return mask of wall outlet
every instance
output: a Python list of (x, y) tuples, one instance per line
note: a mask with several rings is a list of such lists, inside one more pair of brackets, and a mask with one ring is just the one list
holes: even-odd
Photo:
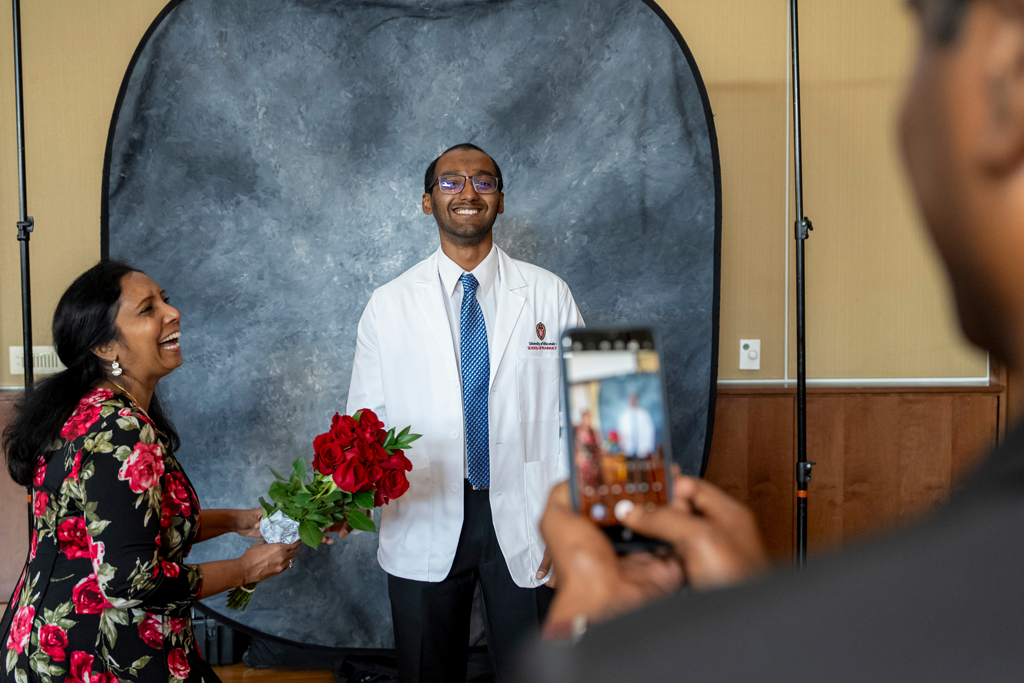
[[(33, 369), (34, 375), (43, 375), (54, 374), (67, 368), (60, 362), (54, 346), (33, 346)], [(23, 375), (25, 371), (23, 346), (10, 346), (9, 352), (10, 375)]]
[(761, 340), (740, 339), (740, 351), (739, 370), (760, 370)]

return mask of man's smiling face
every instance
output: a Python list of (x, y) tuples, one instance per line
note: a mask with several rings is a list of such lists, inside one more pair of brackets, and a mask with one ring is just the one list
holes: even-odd
[(489, 235), (497, 215), (503, 212), (503, 193), (478, 194), (469, 178), (479, 175), (497, 175), (493, 160), (486, 154), (477, 150), (464, 149), (447, 152), (436, 163), (435, 178), (448, 174), (467, 176), (463, 190), (457, 194), (446, 194), (441, 192), (436, 183), (428, 193), (423, 194), (422, 205), (424, 213), (434, 216), (444, 239), (459, 247), (470, 247), (480, 243)]

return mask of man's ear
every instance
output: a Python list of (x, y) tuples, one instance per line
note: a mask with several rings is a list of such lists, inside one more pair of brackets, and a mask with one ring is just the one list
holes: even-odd
[(428, 215), (432, 215), (433, 211), (432, 204), (432, 198), (430, 193), (424, 193), (422, 197), (422, 209), (424, 213)]
[(980, 144), (981, 162), (991, 172), (998, 175), (1011, 174), (1024, 169), (1024, 14), (1018, 1), (992, 3), (990, 10), (995, 15), (988, 24), (983, 50), (983, 78), (985, 117), (985, 131)]
[(504, 206), (503, 202), (504, 200), (504, 196), (503, 192), (499, 192), (499, 197), (497, 213), (502, 215), (504, 211)]
[(117, 359), (115, 344), (113, 341), (93, 348), (92, 352), (103, 361), (107, 363), (111, 363)]

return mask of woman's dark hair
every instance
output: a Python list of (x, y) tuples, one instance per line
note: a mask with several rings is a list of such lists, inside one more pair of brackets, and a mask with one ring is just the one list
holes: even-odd
[[(38, 457), (49, 455), (51, 446), (83, 396), (101, 381), (109, 377), (109, 368), (92, 352), (96, 347), (115, 340), (119, 334), (115, 322), (119, 307), (122, 278), (133, 272), (142, 272), (126, 264), (115, 261), (102, 261), (78, 277), (63, 294), (55, 310), (52, 327), (53, 339), (58, 356), (67, 369), (38, 383), (22, 397), (15, 409), (15, 420), (3, 431), (3, 442), (9, 473), (15, 482), (24, 486), (30, 486)], [(167, 436), (170, 452), (177, 450), (180, 440), (172, 424), (164, 414), (158, 398), (154, 393), (147, 413), (157, 428)]]

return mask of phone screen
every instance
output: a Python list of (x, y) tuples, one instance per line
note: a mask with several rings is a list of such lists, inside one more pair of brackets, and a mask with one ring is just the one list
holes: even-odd
[(580, 329), (567, 332), (562, 340), (569, 424), (569, 451), (573, 460), (573, 493), (580, 512), (604, 528), (614, 540), (629, 541), (633, 535), (622, 527), (622, 520), (634, 507), (667, 505), (670, 494), (665, 464), (671, 462), (660, 357), (653, 332), (648, 329), (611, 330)]

